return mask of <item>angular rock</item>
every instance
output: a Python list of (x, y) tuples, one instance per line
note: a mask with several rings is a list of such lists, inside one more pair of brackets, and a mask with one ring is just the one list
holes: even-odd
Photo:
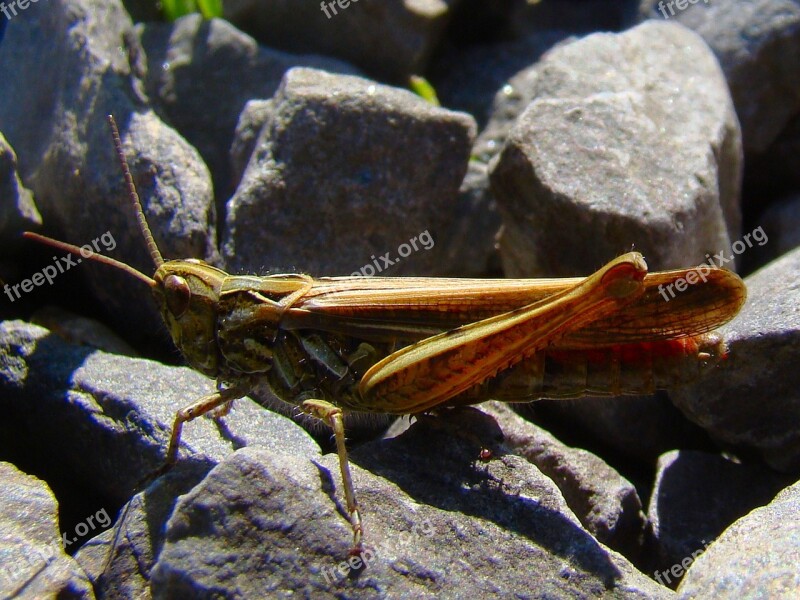
[(702, 598), (734, 599), (751, 597), (796, 598), (800, 593), (800, 577), (798, 573), (798, 547), (800, 543), (800, 484), (796, 483), (777, 496), (769, 505), (755, 510), (740, 519), (725, 531), (692, 566), (678, 589), (681, 599)]
[(136, 350), (104, 324), (96, 320), (80, 316), (55, 306), (47, 306), (31, 314), (31, 322), (47, 329), (58, 335), (67, 342), (71, 344), (88, 346), (102, 350), (109, 353), (134, 357), (140, 356)]
[(325, 2), (325, 11), (319, 2), (287, 3), (281, 0), (235, 0), (223, 3), (223, 17), (270, 46), (294, 52), (324, 54), (347, 60), (373, 75), (405, 83), (410, 75), (423, 73), (429, 58), (443, 32), (450, 15), (450, 7), (458, 0), (417, 0), (410, 2), (399, 0), (342, 0), (338, 2)]
[(714, 446), (707, 433), (686, 418), (670, 401), (666, 393), (658, 392), (649, 396), (591, 397), (538, 401), (528, 406), (521, 405), (515, 408), (522, 414), (554, 433), (567, 443), (587, 448), (604, 456), (612, 456), (626, 464), (650, 470), (661, 454), (675, 448), (684, 448), (713, 450)]
[[(175, 412), (214, 390), (215, 383), (189, 368), (164, 366), (148, 360), (119, 356), (67, 344), (43, 328), (18, 321), (0, 322), (0, 409), (4, 416), (0, 424), (0, 439), (11, 447), (11, 452), (24, 453), (50, 481), (57, 481), (66, 488), (83, 488), (84, 497), (91, 492), (120, 503), (128, 499), (134, 487), (163, 463)], [(261, 443), (272, 449), (313, 455), (319, 452), (315, 442), (294, 423), (259, 406), (247, 398), (235, 402), (232, 412), (217, 423), (202, 417), (184, 426), (179, 460), (208, 467), (235, 449), (253, 443)]]
[(233, 193), (228, 155), (238, 118), (247, 101), (254, 98), (269, 98), (274, 94), (285, 72), (293, 66), (306, 66), (336, 72), (357, 74), (357, 70), (343, 62), (319, 56), (299, 56), (260, 47), (255, 40), (222, 19), (204, 20), (199, 13), (177, 19), (174, 23), (146, 23), (136, 27), (147, 58), (146, 89), (159, 114), (182, 134), (201, 154), (213, 175), (217, 196), (224, 201)]
[(18, 247), (21, 242), (21, 234), (24, 230), (38, 228), (41, 224), (41, 217), (35, 204), (31, 192), (25, 187), (20, 179), (17, 167), (17, 155), (0, 131), (0, 198), (4, 199), (0, 206), (0, 236), (4, 241), (1, 252), (6, 253), (13, 247)]
[(797, 282), (800, 275), (800, 249), (796, 249), (746, 278), (748, 298), (738, 317), (719, 330), (729, 347), (729, 357), (702, 380), (674, 391), (670, 395), (672, 401), (687, 417), (704, 428), (717, 440), (755, 450), (775, 469), (788, 472), (800, 469), (800, 432), (796, 425), (800, 417), (800, 326), (800, 297), (797, 292)]
[[(686, 571), (685, 560), (689, 557), (696, 559), (698, 550), (703, 551), (733, 522), (755, 508), (767, 504), (790, 481), (758, 463), (737, 463), (718, 455), (702, 452), (680, 450), (667, 453), (659, 459), (656, 478), (648, 510), (652, 541), (648, 571), (653, 568), (657, 581), (675, 588)], [(673, 569), (673, 565), (680, 565), (680, 569)]]
[(706, 253), (726, 251), (739, 234), (740, 216), (738, 205), (741, 171), (741, 145), (738, 124), (719, 64), (699, 36), (677, 25), (648, 22), (619, 35), (598, 34), (552, 49), (528, 77), (534, 99), (517, 121), (490, 175), (492, 190), (500, 206), (505, 226), (499, 243), (507, 276), (585, 275), (610, 258), (633, 246), (647, 257), (650, 269), (659, 270), (704, 262)]
[(433, 107), (408, 91), (383, 86), (357, 77), (333, 75), (310, 69), (291, 69), (273, 99), (273, 114), (261, 133), (254, 153), (237, 191), (228, 204), (227, 229), (222, 251), (229, 271), (265, 274), (265, 267), (273, 272), (306, 272), (315, 276), (360, 274), (369, 275), (437, 274), (446, 268), (435, 248), (438, 235), (445, 230), (454, 212), (458, 188), (465, 172), (476, 125), (470, 116)]
[(600, 542), (620, 552), (630, 559), (637, 556), (641, 549), (645, 522), (641, 501), (634, 486), (596, 455), (579, 448), (572, 448), (562, 443), (550, 433), (523, 419), (503, 403), (491, 402), (480, 406), (483, 411), (495, 418), (503, 431), (505, 445), (511, 452), (523, 456), (554, 481), (572, 511), (588, 531)]
[(668, 18), (694, 30), (705, 40), (717, 57), (726, 77), (741, 126), (744, 149), (749, 155), (764, 152), (792, 119), (800, 114), (800, 80), (797, 76), (797, 66), (800, 62), (800, 5), (792, 0), (731, 0), (724, 2), (696, 2), (682, 10), (675, 10), (664, 3), (659, 11), (658, 0), (643, 0), (639, 13), (658, 19)]
[(152, 598), (150, 587), (151, 571), (164, 543), (165, 525), (172, 513), (179, 496), (190, 492), (209, 471), (210, 465), (184, 464), (176, 467), (133, 498), (124, 506), (114, 527), (93, 538), (81, 547), (75, 558), (87, 574), (98, 596), (106, 598)]
[(436, 86), (445, 105), (472, 113), (481, 125), (490, 117), (489, 122), (476, 140), (466, 175), (461, 187), (456, 215), (451, 226), (440, 243), (445, 254), (445, 262), (454, 266), (448, 275), (466, 277), (496, 276), (502, 272), (497, 240), (502, 220), (489, 186), (488, 169), (489, 161), (501, 151), (503, 142), (526, 105), (512, 100), (515, 77), (510, 77), (522, 68), (531, 66), (544, 51), (566, 36), (564, 32), (553, 32), (545, 35), (532, 35), (521, 40), (499, 44), (479, 46), (473, 49), (454, 49), (437, 64)]
[(58, 526), (58, 503), (47, 485), (35, 477), (23, 473), (9, 463), (0, 462), (0, 595), (4, 598), (34, 599), (47, 597), (93, 599), (95, 595), (86, 575), (72, 557), (65, 554)]
[(255, 148), (259, 133), (272, 114), (272, 102), (268, 100), (249, 100), (239, 116), (230, 151), (230, 159), (232, 175), (232, 185), (238, 187), (245, 170)]
[[(0, 53), (0, 128), (19, 154), (19, 173), (35, 195), (47, 233), (81, 246), (107, 234), (114, 243), (95, 247), (95, 251), (110, 253), (151, 275), (153, 267), (130, 209), (127, 191), (111, 142), (106, 115), (114, 114), (121, 130), (135, 179), (158, 246), (166, 257), (199, 257), (216, 261), (215, 218), (210, 177), (197, 152), (145, 107), (136, 71), (128, 60), (142, 52), (131, 32), (132, 23), (118, 0), (74, 0), (30, 5), (23, 17), (11, 20)], [(130, 302), (131, 298), (148, 297), (147, 289), (129, 276), (106, 267), (80, 265), (92, 295), (107, 308), (110, 320), (133, 340), (153, 339), (161, 320), (151, 302)]]
[(480, 465), (475, 464), (482, 442), (494, 440), (499, 432), (490, 419), (473, 410), (447, 412), (447, 419), (425, 419), (397, 438), (367, 444), (353, 452), (353, 476), (364, 519), (366, 566), (345, 563), (352, 535), (343, 510), (336, 456), (328, 455), (312, 464), (294, 456), (283, 456), (251, 448), (241, 450), (214, 469), (200, 485), (180, 499), (168, 523), (165, 544), (153, 571), (152, 586), (154, 598), (216, 593), (224, 596), (297, 593), (319, 597), (373, 597), (455, 597), (467, 590), (475, 597), (518, 594), (563, 596), (640, 597), (669, 597), (670, 593), (643, 576), (626, 561), (594, 540), (580, 525), (565, 504), (553, 482), (520, 457), (502, 456)]
[(487, 165), (481, 161), (470, 159), (467, 172), (461, 187), (456, 204), (457, 208), (449, 226), (437, 242), (442, 256), (442, 264), (447, 267), (442, 270), (442, 275), (457, 277), (493, 277), (502, 275), (500, 257), (497, 248), (497, 237), (501, 224), (501, 219), (496, 203), (489, 190), (488, 171)]
[(431, 80), (444, 107), (471, 113), (482, 128), (493, 112), (492, 102), (499, 96), (502, 89), (519, 72), (535, 64), (544, 52), (569, 36), (566, 32), (558, 30), (529, 35), (523, 38), (498, 43), (482, 44), (464, 47), (450, 47), (432, 66)]
[[(36, 229), (41, 226), (41, 217), (35, 204), (32, 193), (23, 184), (18, 172), (16, 153), (0, 131), (0, 200), (0, 252), (0, 286), (9, 301), (0, 303), (0, 319), (11, 317), (17, 307), (9, 304), (19, 300), (4, 286), (16, 283), (28, 277), (31, 268), (23, 250), (27, 243), (22, 237), (22, 231)], [(7, 21), (2, 19), (3, 25)]]

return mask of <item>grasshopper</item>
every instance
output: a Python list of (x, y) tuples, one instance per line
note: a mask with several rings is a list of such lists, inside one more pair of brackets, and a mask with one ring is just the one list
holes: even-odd
[[(259, 384), (267, 383), (280, 399), (327, 423), (333, 430), (353, 540), (353, 553), (361, 552), (363, 529), (348, 462), (343, 417), (345, 411), (420, 414), (447, 406), (475, 404), (490, 398), (514, 403), (546, 398), (649, 393), (696, 378), (726, 355), (725, 343), (712, 331), (735, 316), (743, 304), (747, 291), (740, 277), (728, 270), (702, 266), (701, 277), (688, 278), (691, 268), (649, 274), (643, 256), (635, 251), (619, 256), (586, 278), (489, 280), (485, 279), (322, 277), (294, 274), (235, 276), (197, 259), (164, 261), (147, 224), (113, 117), (109, 116), (114, 145), (138, 224), (156, 269), (152, 278), (122, 262), (96, 253), (91, 259), (121, 269), (149, 285), (171, 336), (190, 366), (216, 381), (217, 390), (176, 412), (162, 472), (176, 461), (183, 425), (202, 414), (224, 415), (233, 401), (247, 395)], [(659, 290), (681, 278), (697, 281), (667, 303)], [(78, 247), (26, 231), (24, 236), (74, 254)]]

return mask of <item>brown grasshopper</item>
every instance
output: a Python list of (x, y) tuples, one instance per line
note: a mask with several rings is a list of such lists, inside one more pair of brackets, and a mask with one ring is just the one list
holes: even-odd
[[(689, 269), (650, 273), (641, 254), (633, 252), (617, 257), (587, 278), (496, 280), (477, 279), (332, 277), (315, 279), (307, 275), (234, 276), (197, 259), (163, 261), (146, 222), (113, 118), (109, 117), (115, 147), (138, 223), (157, 271), (152, 278), (121, 262), (96, 254), (92, 259), (121, 269), (149, 285), (173, 340), (193, 368), (216, 380), (218, 390), (177, 411), (163, 470), (176, 461), (183, 424), (206, 413), (224, 414), (233, 402), (266, 381), (277, 396), (326, 423), (333, 429), (353, 536), (353, 552), (360, 552), (363, 531), (348, 464), (343, 421), (343, 411), (418, 414), (447, 406), (475, 404), (490, 398), (513, 403), (545, 398), (648, 393), (695, 378), (725, 355), (725, 344), (711, 331), (736, 316), (747, 293), (741, 278), (729, 271), (704, 265), (702, 277), (667, 303), (659, 290), (682, 278), (692, 281)], [(27, 237), (74, 254), (78, 247), (28, 232)]]

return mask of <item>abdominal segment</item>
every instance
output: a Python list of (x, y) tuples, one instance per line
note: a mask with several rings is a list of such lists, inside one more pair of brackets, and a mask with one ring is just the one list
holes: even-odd
[(453, 399), (452, 404), (469, 404), (491, 399), (509, 402), (520, 402), (548, 398), (554, 399), (587, 396), (602, 396), (647, 394), (695, 380), (725, 357), (725, 344), (717, 334), (706, 334), (700, 336), (646, 343), (626, 344), (588, 350), (580, 349), (557, 348), (537, 352), (458, 397)]

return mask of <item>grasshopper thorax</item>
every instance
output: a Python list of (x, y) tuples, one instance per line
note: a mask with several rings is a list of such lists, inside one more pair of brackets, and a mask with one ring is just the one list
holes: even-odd
[(217, 315), (216, 307), (218, 303), (223, 280), (227, 277), (225, 272), (198, 259), (167, 261), (160, 265), (154, 275), (153, 294), (165, 323), (175, 344), (192, 367), (210, 377), (216, 377), (219, 372), (219, 353), (216, 341)]

